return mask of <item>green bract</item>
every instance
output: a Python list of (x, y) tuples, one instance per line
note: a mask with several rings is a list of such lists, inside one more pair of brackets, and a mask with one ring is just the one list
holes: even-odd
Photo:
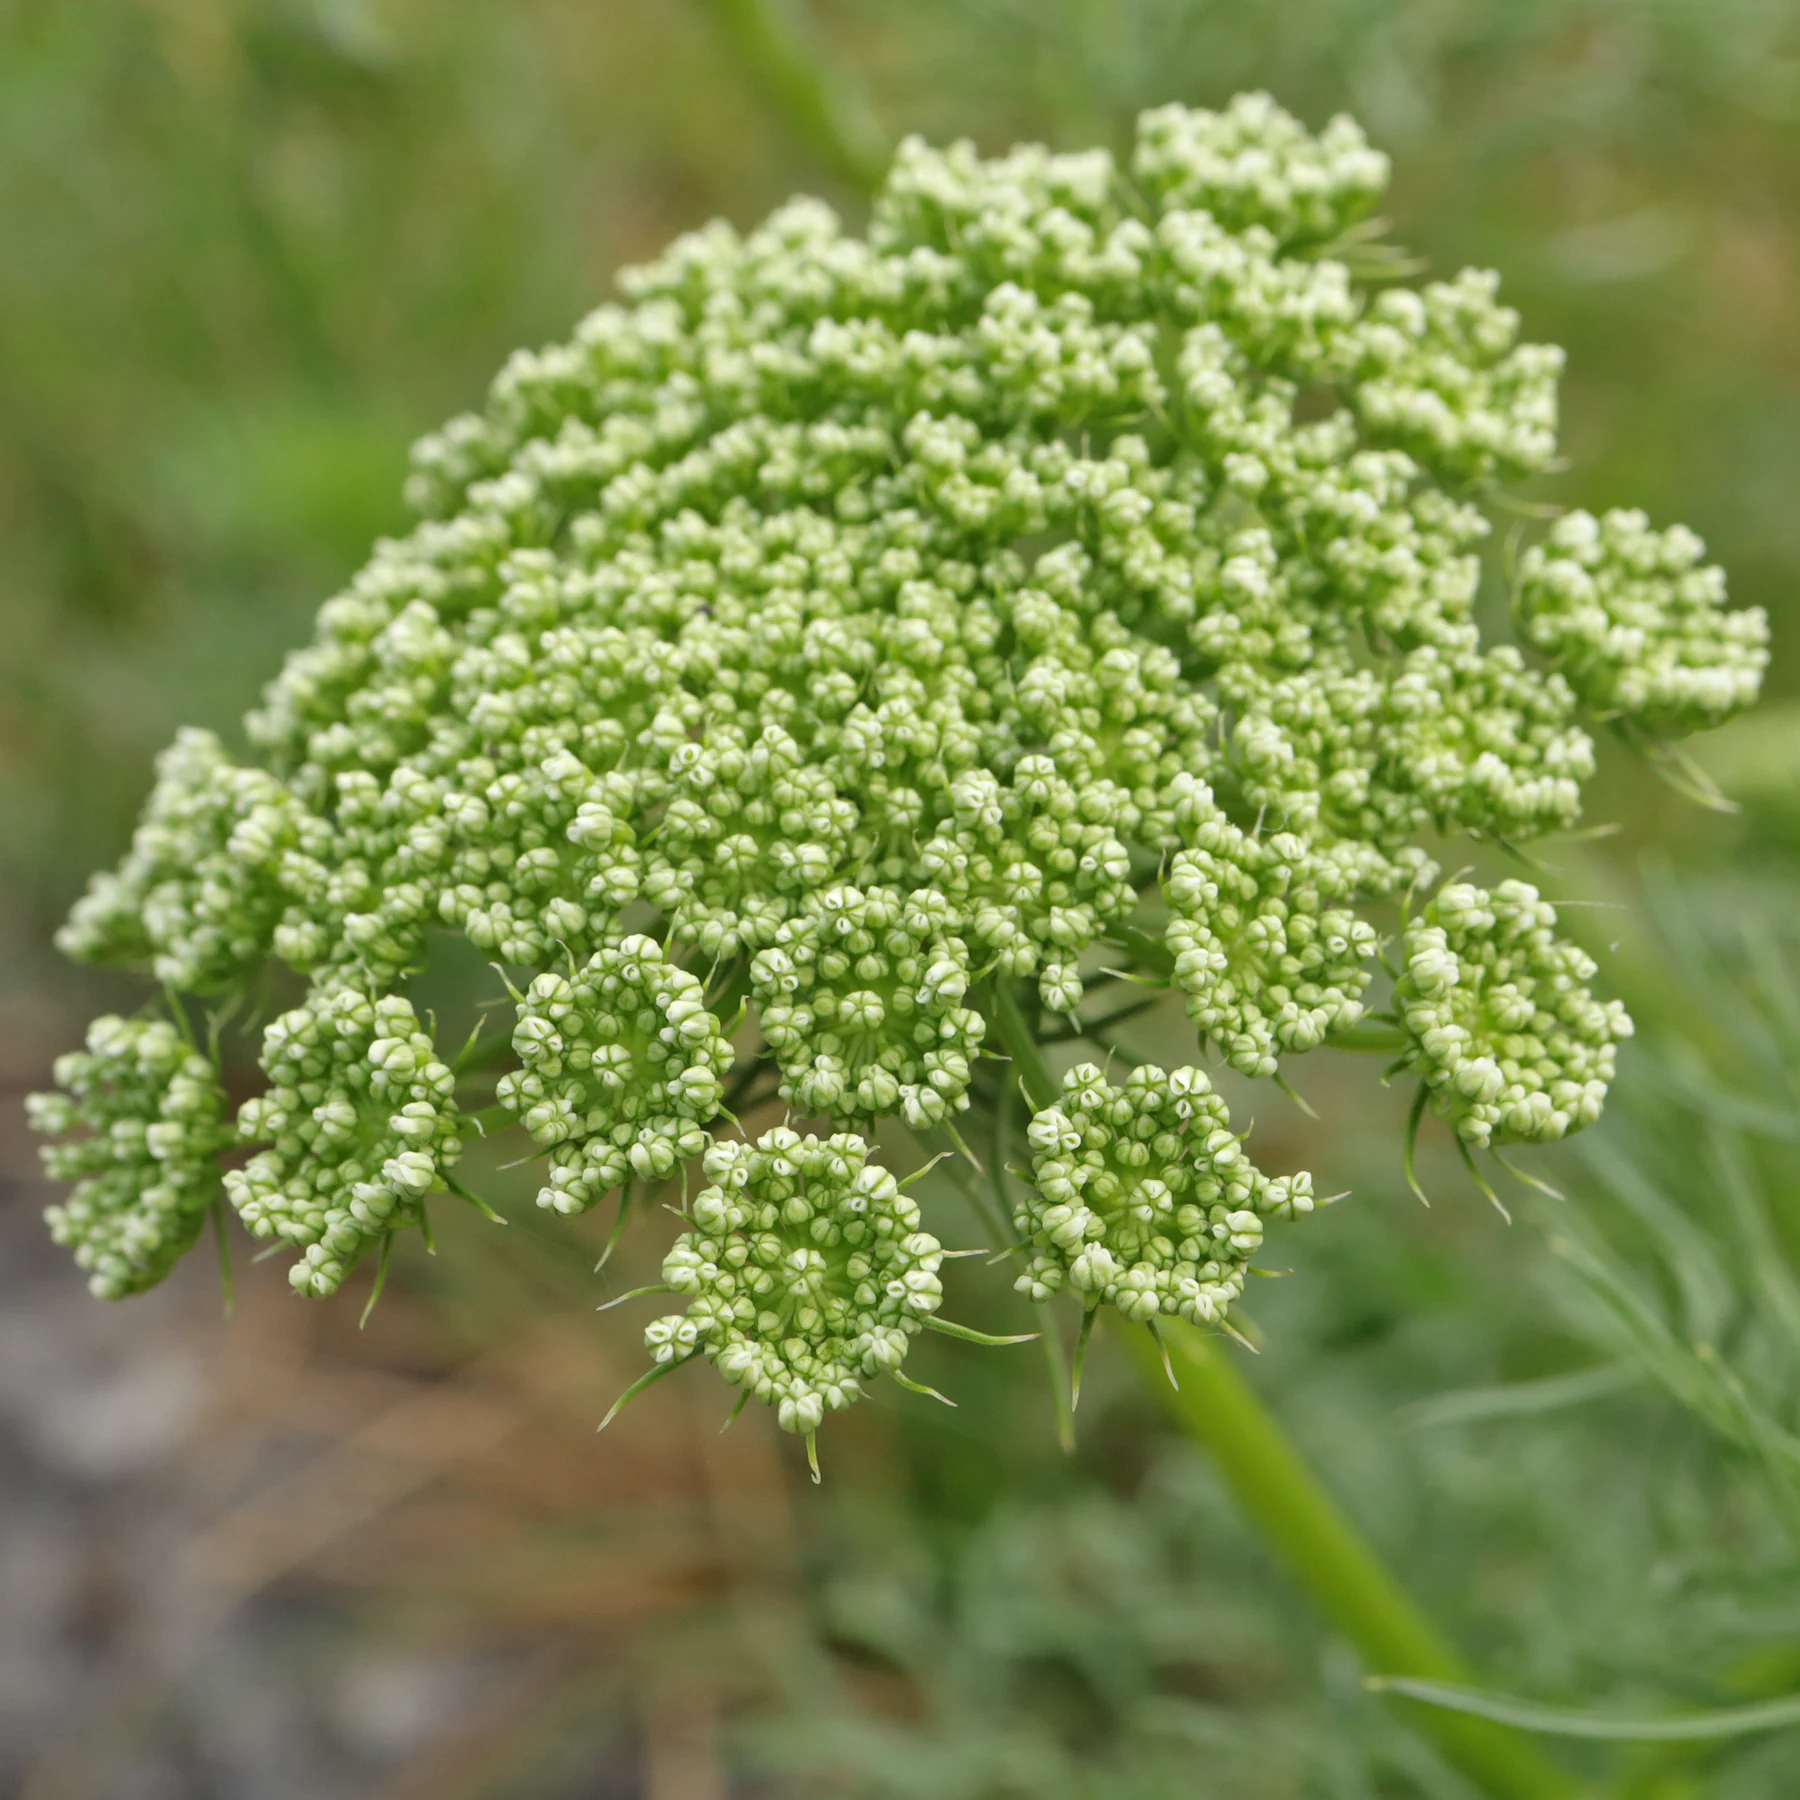
[(1491, 892), (1463, 882), (1444, 887), (1403, 934), (1405, 966), (1396, 988), (1396, 1004), (1407, 1038), (1406, 1065), (1422, 1074), (1435, 1111), (1471, 1144), (1553, 1141), (1597, 1119), (1614, 1072), (1616, 1044), (1631, 1035), (1632, 1024), (1620, 1002), (1596, 1000), (1587, 987), (1597, 967), (1581, 949), (1556, 935), (1556, 912), (1530, 884), (1510, 879)]
[[(420, 443), (406, 493), (418, 517), (329, 602), (248, 721), (248, 758), (187, 732), (164, 758), (133, 848), (75, 909), (63, 946), (253, 1013), (272, 962), (311, 983), (264, 1041), (268, 1091), (242, 1114), (261, 1150), (225, 1187), (250, 1229), (301, 1249), (295, 1285), (325, 1293), (447, 1184), (463, 1137), (509, 1108), (547, 1157), (546, 1203), (577, 1213), (620, 1184), (679, 1178), (704, 1154), (718, 1186), (672, 1268), (696, 1298), (657, 1353), (700, 1349), (806, 1429), (900, 1348), (936, 1252), (857, 1138), (709, 1145), (717, 1122), (785, 1098), (797, 1127), (1003, 1138), (1040, 1019), (1099, 1044), (1093, 987), (1122, 975), (1184, 996), (1205, 1044), (1251, 1075), (1330, 1042), (1362, 1018), (1380, 923), (1435, 883), (1442, 835), (1513, 845), (1576, 822), (1601, 721), (1644, 744), (1723, 719), (1754, 696), (1766, 656), (1761, 614), (1729, 611), (1692, 535), (1623, 513), (1568, 516), (1517, 562), (1517, 643), (1483, 641), (1477, 597), (1508, 580), (1489, 517), (1496, 489), (1554, 464), (1559, 351), (1526, 343), (1488, 272), (1407, 288), (1369, 247), (1387, 162), (1342, 118), (1314, 137), (1262, 95), (1214, 113), (1167, 107), (1142, 118), (1131, 158), (902, 145), (860, 238), (818, 201), (793, 201), (748, 236), (714, 223), (639, 270), (563, 344), (512, 358), (478, 411)], [(1307, 1185), (1257, 1176), (1201, 1075), (1140, 1070), (1114, 1089), (1088, 1070), (1033, 1122), (1034, 1187), (1005, 1195), (1034, 1249), (1029, 1291), (1215, 1321), (1231, 1301), (1265, 1215), (1304, 1210)], [(1624, 1025), (1528, 888), (1446, 888), (1408, 930), (1399, 999), (1408, 1063), (1468, 1142), (1555, 1138), (1597, 1113)], [(446, 933), (498, 966), (518, 1016), (448, 1068), (404, 996)], [(107, 1089), (106, 1217), (163, 1216), (164, 1165), (129, 1148), (172, 1090), (122, 1079)], [(56, 1223), (88, 1253), (97, 1237), (82, 1192)], [(179, 1232), (106, 1279), (141, 1286)], [(895, 1227), (852, 1245), (853, 1200)]]
[(811, 1139), (781, 1127), (750, 1143), (722, 1141), (708, 1149), (703, 1163), (710, 1184), (691, 1204), (692, 1229), (676, 1241), (662, 1270), (668, 1287), (691, 1297), (685, 1312), (656, 1320), (645, 1332), (646, 1345), (658, 1367), (702, 1352), (728, 1380), (776, 1409), (782, 1429), (810, 1434), (829, 1410), (841, 1410), (859, 1397), (861, 1381), (898, 1371), (913, 1337), (941, 1304), (941, 1246), (920, 1224), (919, 1209), (887, 1172), (869, 1164), (867, 1143), (851, 1133)]
[(33, 1094), (26, 1104), (33, 1129), (59, 1139), (80, 1128), (88, 1135), (43, 1147), (44, 1166), (52, 1179), (76, 1183), (66, 1201), (49, 1209), (48, 1220), (55, 1241), (72, 1249), (96, 1297), (115, 1299), (155, 1286), (195, 1241), (220, 1191), (219, 1150), (235, 1141), (215, 1067), (165, 1021), (133, 1021), (105, 1015), (89, 1026), (86, 1051), (66, 1053), (54, 1066), (60, 1092)]
[(1134, 1321), (1176, 1314), (1196, 1324), (1217, 1325), (1241, 1292), (1248, 1261), (1262, 1242), (1264, 1214), (1287, 1218), (1313, 1210), (1310, 1176), (1270, 1178), (1257, 1170), (1230, 1129), (1227, 1109), (1202, 1070), (1139, 1066), (1120, 1087), (1109, 1085), (1098, 1065), (1085, 1064), (1068, 1071), (1057, 1102), (1037, 1112), (1028, 1129), (1033, 1181), (1016, 1214), (1016, 1225), (1035, 1253), (1017, 1287), (1039, 1302), (1067, 1288), (1080, 1295), (1086, 1308), (1110, 1303)]

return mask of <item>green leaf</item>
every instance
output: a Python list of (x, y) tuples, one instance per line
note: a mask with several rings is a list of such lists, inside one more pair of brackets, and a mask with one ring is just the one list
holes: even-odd
[(1645, 1380), (1645, 1370), (1623, 1360), (1536, 1380), (1453, 1390), (1429, 1397), (1400, 1409), (1393, 1417), (1401, 1429), (1416, 1430), (1484, 1420), (1541, 1415), (1620, 1394)]
[(1526, 1731), (1550, 1735), (1622, 1742), (1689, 1741), (1730, 1737), (1800, 1725), (1800, 1694), (1770, 1701), (1681, 1716), (1637, 1719), (1601, 1716), (1573, 1708), (1558, 1707), (1453, 1684), (1402, 1677), (1369, 1676), (1365, 1685), (1373, 1691), (1395, 1694), (1418, 1703), (1470, 1714)]

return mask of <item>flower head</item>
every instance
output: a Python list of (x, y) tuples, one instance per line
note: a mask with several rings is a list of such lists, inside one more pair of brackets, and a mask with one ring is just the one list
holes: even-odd
[[(190, 731), (165, 756), (131, 852), (80, 901), (60, 940), (72, 955), (137, 966), (179, 989), (252, 998), (271, 959), (311, 984), (264, 1044), (270, 1090), (244, 1116), (269, 1145), (228, 1183), (253, 1230), (294, 1242), (306, 1291), (329, 1292), (364, 1245), (411, 1221), (461, 1141), (451, 1082), (400, 991), (452, 933), (524, 996), (500, 1093), (549, 1158), (548, 1204), (577, 1212), (626, 1179), (659, 1181), (705, 1150), (732, 1055), (724, 1016), (746, 994), (785, 1096), (835, 1125), (956, 1127), (1003, 990), (1022, 981), (1080, 1032), (1088, 982), (1123, 953), (1182, 990), (1201, 1033), (1239, 1069), (1264, 1076), (1358, 1018), (1375, 938), (1360, 909), (1429, 888), (1442, 836), (1517, 843), (1576, 823), (1603, 721), (1659, 738), (1719, 722), (1755, 694), (1767, 654), (1761, 613), (1730, 611), (1693, 535), (1625, 513), (1569, 516), (1520, 559), (1514, 637), (1496, 642), (1476, 596), (1499, 575), (1494, 490), (1552, 465), (1561, 352), (1527, 342), (1491, 271), (1410, 287), (1369, 246), (1388, 163), (1345, 118), (1314, 134), (1261, 94), (1214, 111), (1169, 106), (1143, 115), (1131, 157), (902, 144), (860, 237), (818, 201), (792, 201), (747, 234), (718, 223), (683, 237), (556, 345), (510, 358), (481, 407), (419, 443), (406, 493), (418, 516), (328, 602), (247, 723), (255, 767)], [(1442, 932), (1457, 979), (1407, 973), (1411, 1058), (1469, 1139), (1555, 1136), (1594, 1115), (1619, 1031), (1572, 952), (1513, 934), (1502, 887), (1493, 925), (1471, 925), (1448, 889), (1413, 929)], [(1232, 1287), (1233, 1257), (1144, 1202), (1156, 1227), (1131, 1255), (1200, 1316)], [(413, 1058), (404, 1077), (372, 1057), (393, 1042)], [(1176, 1158), (1199, 1187), (1238, 1175)], [(1132, 916), (1167, 917), (1167, 957)], [(1040, 1243), (1045, 1290), (1069, 1271)]]
[(761, 1029), (782, 1067), (782, 1095), (804, 1111), (854, 1121), (899, 1114), (914, 1129), (939, 1125), (967, 1107), (971, 1065), (986, 1029), (980, 1015), (964, 1004), (970, 981), (968, 950), (945, 926), (949, 911), (929, 889), (907, 898), (898, 889), (838, 887), (820, 895), (803, 916), (780, 929), (776, 944), (751, 962), (751, 987), (759, 999)]
[(450, 1070), (436, 1055), (409, 1002), (394, 994), (374, 1000), (351, 988), (316, 991), (308, 1003), (277, 1018), (263, 1035), (262, 1066), (270, 1087), (239, 1110), (238, 1127), (242, 1141), (269, 1146), (225, 1176), (226, 1193), (253, 1236), (279, 1239), (302, 1253), (289, 1270), (290, 1284), (305, 1294), (334, 1293), (364, 1248), (420, 1220), (423, 1200), (441, 1185), (462, 1152)]
[(219, 1150), (234, 1141), (224, 1093), (212, 1061), (198, 1053), (168, 1020), (125, 1020), (109, 1014), (90, 1025), (85, 1050), (64, 1054), (54, 1066), (59, 1091), (32, 1095), (26, 1104), (33, 1129), (65, 1141), (43, 1146), (42, 1157), (50, 1178), (75, 1183), (67, 1199), (46, 1211), (52, 1235), (89, 1274), (89, 1288), (100, 1298), (117, 1299), (157, 1284), (194, 1241), (220, 1192)]
[(1185, 995), (1190, 1018), (1241, 1073), (1273, 1075), (1281, 1053), (1314, 1049), (1335, 1029), (1347, 1029), (1358, 1020), (1376, 946), (1374, 930), (1342, 902), (1348, 883), (1339, 867), (1314, 855), (1303, 838), (1288, 832), (1261, 839), (1241, 830), (1201, 799), (1189, 810), (1203, 813), (1193, 828), (1195, 846), (1174, 857), (1164, 883), (1171, 911), (1164, 938), (1174, 957), (1174, 981)]
[(520, 1003), (512, 1041), (521, 1066), (501, 1079), (498, 1095), (540, 1143), (551, 1147), (551, 1174), (538, 1203), (564, 1213), (581, 1212), (630, 1178), (658, 1181), (703, 1151), (723, 1098), (722, 1077), (733, 1059), (725, 1034), (696, 976), (670, 963), (655, 940), (635, 934), (596, 951), (584, 968), (568, 976), (550, 972), (536, 976)]
[(752, 1143), (721, 1141), (704, 1158), (710, 1184), (689, 1207), (693, 1224), (664, 1259), (664, 1281), (690, 1298), (686, 1311), (657, 1320), (646, 1330), (646, 1344), (658, 1366), (703, 1353), (731, 1383), (776, 1409), (782, 1429), (810, 1434), (830, 1411), (853, 1404), (864, 1381), (899, 1370), (912, 1338), (941, 1304), (940, 1244), (920, 1227), (920, 1213), (889, 1173), (869, 1163), (867, 1143), (850, 1133), (817, 1140), (778, 1127)]
[(1587, 986), (1597, 969), (1586, 953), (1556, 934), (1556, 911), (1527, 883), (1510, 879), (1491, 892), (1464, 882), (1444, 887), (1404, 932), (1404, 968), (1396, 988), (1396, 1004), (1407, 1038), (1406, 1065), (1422, 1075), (1434, 1109), (1471, 1145), (1551, 1142), (1598, 1119), (1614, 1070), (1617, 1043), (1632, 1035), (1632, 1022), (1619, 1001), (1598, 1001)]
[(167, 985), (203, 994), (225, 988), (263, 961), (285, 902), (279, 864), (301, 831), (301, 808), (281, 783), (264, 771), (234, 765), (212, 733), (186, 727), (157, 761), (157, 779), (128, 855), (118, 870), (97, 876), (58, 937), (59, 948), (81, 960), (143, 964)]
[(1175, 1314), (1197, 1324), (1217, 1325), (1241, 1292), (1250, 1259), (1262, 1242), (1264, 1215), (1288, 1217), (1309, 1212), (1314, 1204), (1309, 1175), (1270, 1179), (1254, 1166), (1230, 1128), (1226, 1106), (1201, 1070), (1139, 1066), (1120, 1087), (1111, 1085), (1097, 1066), (1086, 1063), (1066, 1074), (1059, 1099), (1035, 1114), (1028, 1129), (1033, 1181), (1016, 1213), (1016, 1225), (1035, 1253), (1017, 1287), (1039, 1301), (1067, 1288), (1089, 1308), (1110, 1303), (1134, 1321)]
[(1599, 519), (1581, 510), (1565, 515), (1520, 561), (1517, 606), (1527, 641), (1554, 661), (1586, 707), (1599, 716), (1618, 715), (1658, 735), (1680, 735), (1721, 724), (1756, 699), (1768, 660), (1767, 616), (1760, 608), (1726, 611), (1724, 574), (1717, 566), (1703, 564), (1704, 544), (1684, 526), (1656, 532), (1641, 511), (1612, 510)]

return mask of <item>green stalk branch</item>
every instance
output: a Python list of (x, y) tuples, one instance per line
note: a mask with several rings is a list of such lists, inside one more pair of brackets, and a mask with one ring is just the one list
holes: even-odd
[[(1181, 1321), (1164, 1318), (1158, 1328), (1180, 1386), (1171, 1390), (1158, 1345), (1147, 1331), (1126, 1327), (1120, 1337), (1182, 1430), (1208, 1449), (1245, 1514), (1332, 1623), (1354, 1645), (1370, 1673), (1464, 1685), (1471, 1678), (1457, 1653), (1403, 1591), (1353, 1524), (1344, 1516), (1218, 1343)], [(1493, 1800), (1576, 1800), (1585, 1790), (1516, 1730), (1468, 1715), (1408, 1704), (1409, 1721), (1455, 1768)]]
[(1032, 1106), (1040, 1109), (1051, 1103), (1057, 1090), (1035, 1035), (1022, 1010), (1015, 985), (1002, 978), (995, 981), (990, 994), (990, 1019)]

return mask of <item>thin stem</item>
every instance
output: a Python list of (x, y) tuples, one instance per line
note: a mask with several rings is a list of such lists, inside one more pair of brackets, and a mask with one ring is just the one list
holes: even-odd
[(1173, 979), (1175, 956), (1162, 939), (1137, 927), (1125, 926), (1113, 930), (1111, 939), (1130, 952), (1140, 965), (1166, 982)]
[(1056, 1088), (1036, 1038), (1021, 1009), (1015, 987), (1004, 979), (995, 980), (992, 989), (992, 1022), (1016, 1074), (1023, 1084), (1029, 1101), (1036, 1109), (1048, 1106), (1055, 1098)]
[(1099, 1311), (1098, 1306), (1085, 1304), (1078, 1332), (1072, 1367), (1068, 1404), (1071, 1416), (1078, 1406), (1086, 1359)]
[[(991, 1109), (991, 1132), (989, 1142), (989, 1174), (995, 1207), (1006, 1228), (1004, 1235), (1010, 1243), (1019, 1240), (1006, 1187), (1017, 1093), (1011, 1079), (999, 1081)], [(1067, 1362), (1054, 1311), (1047, 1302), (1039, 1308), (1044, 1320), (1040, 1338), (1051, 1394), (1057, 1441), (1064, 1454), (1074, 1456), (1076, 1447)]]
[[(1341, 1512), (1218, 1344), (1182, 1321), (1163, 1319), (1161, 1348), (1147, 1331), (1124, 1329), (1119, 1334), (1150, 1385), (1185, 1433), (1208, 1448), (1243, 1511), (1338, 1630), (1354, 1645), (1372, 1674), (1467, 1685), (1470, 1677), (1459, 1656), (1403, 1591), (1353, 1524)], [(1474, 1785), (1495, 1800), (1577, 1800), (1583, 1789), (1516, 1730), (1481, 1718), (1411, 1704), (1406, 1709), (1410, 1722)], [(1164, 1349), (1178, 1373), (1180, 1389), (1172, 1389), (1164, 1372)]]
[(228, 1230), (228, 1209), (223, 1191), (216, 1195), (211, 1208), (211, 1215), (215, 1236), (223, 1311), (225, 1318), (229, 1320), (233, 1315), (235, 1290), (231, 1247)]
[(722, 1102), (722, 1110), (734, 1115), (746, 1109), (746, 1101), (759, 1078), (771, 1068), (771, 1060), (765, 1048), (752, 1056), (734, 1079)]
[(993, 1239), (995, 1254), (1004, 1254), (1016, 1239), (1008, 1225), (1003, 1212), (994, 1209), (987, 1194), (956, 1161), (952, 1160), (947, 1172), (951, 1181), (964, 1196), (982, 1229)]
[(1041, 1309), (1044, 1315), (1044, 1325), (1040, 1338), (1044, 1353), (1053, 1402), (1056, 1434), (1059, 1447), (1065, 1455), (1074, 1456), (1077, 1447), (1071, 1398), (1072, 1386), (1068, 1363), (1054, 1314), (1047, 1302)]

